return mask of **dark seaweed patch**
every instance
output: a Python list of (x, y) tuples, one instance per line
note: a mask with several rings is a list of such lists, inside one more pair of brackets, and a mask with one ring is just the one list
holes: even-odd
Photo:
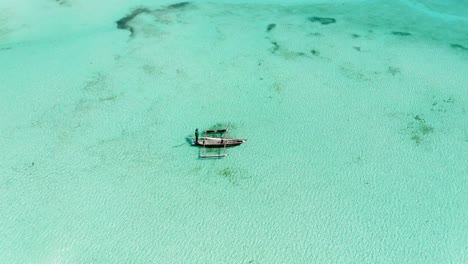
[(443, 102), (448, 103), (454, 104), (452, 103), (454, 103), (454, 99), (452, 98), (447, 98), (449, 99), (444, 99)]
[[(451, 97), (442, 100), (434, 100), (431, 107), (431, 111), (433, 112), (446, 113), (449, 109), (449, 107), (455, 103), (455, 100), (452, 98)], [(435, 97), (433, 98), (435, 99)]]
[(412, 118), (414, 118), (415, 122), (410, 122), (408, 125), (408, 129), (412, 130), (411, 131), (411, 140), (412, 140), (418, 145), (422, 143), (427, 135), (431, 133), (433, 133), (434, 129), (433, 127), (429, 125), (423, 117), (419, 115), (416, 115)]
[(88, 92), (101, 92), (105, 90), (107, 85), (107, 76), (99, 72), (95, 73), (91, 76), (91, 77), (86, 83), (84, 87), (84, 90)]
[(464, 50), (468, 51), (468, 47), (462, 46), (464, 45), (456, 44), (450, 44), (450, 47), (455, 49)]
[(359, 52), (361, 52), (361, 47), (357, 46), (355, 46), (352, 48)]
[(3, 47), (5, 48), (0, 48), (0, 50), (10, 50), (13, 48), (9, 47)]
[(369, 81), (370, 79), (364, 73), (359, 70), (354, 68), (350, 68), (342, 66), (339, 67), (339, 68), (346, 77), (359, 81)]
[(247, 180), (251, 178), (251, 176), (246, 175), (246, 173), (241, 170), (237, 168), (229, 167), (225, 167), (220, 170), (216, 171), (218, 177), (228, 181), (231, 185), (238, 186)]
[(99, 98), (99, 101), (102, 102), (115, 101), (117, 98), (117, 96), (109, 96), (107, 97)]
[(154, 65), (148, 64), (146, 64), (141, 67), (146, 74), (154, 74), (156, 71), (156, 67)]
[(276, 26), (276, 24), (272, 23), (273, 24), (269, 24), (267, 27), (266, 31), (269, 32), (275, 28)]
[(317, 37), (322, 36), (322, 34), (318, 32), (312, 32), (314, 33), (309, 33), (308, 36), (312, 36)]
[(404, 32), (394, 31), (390, 33), (397, 36), (411, 36), (412, 34), (408, 32)]
[(275, 54), (280, 48), (279, 44), (275, 41), (271, 41), (271, 43), (273, 46), (271, 49), (271, 53)]
[(275, 82), (271, 88), (271, 90), (272, 90), (277, 94), (281, 94), (281, 93), (284, 89), (285, 87), (283, 86), (285, 85), (279, 82)]
[(317, 22), (323, 25), (327, 25), (329, 24), (336, 23), (336, 19), (332, 18), (324, 17), (318, 17), (312, 16), (314, 17), (309, 17), (308, 20), (312, 22)]
[(282, 49), (281, 52), (281, 56), (286, 59), (294, 59), (304, 57), (308, 57), (306, 53), (302, 52), (298, 52), (286, 50), (287, 49)]
[(218, 173), (223, 176), (229, 178), (227, 177), (232, 177), (234, 174), (234, 172), (232, 168), (228, 167), (225, 168)]
[(191, 2), (180, 2), (178, 3), (172, 4), (167, 6), (167, 9), (176, 9), (183, 8), (191, 4), (189, 3)]
[(310, 53), (316, 56), (319, 56), (320, 54), (321, 53), (317, 50), (313, 49), (309, 52), (312, 52)]
[(131, 34), (129, 35), (132, 36), (133, 36), (134, 32), (134, 28), (128, 24), (135, 18), (135, 17), (143, 13), (149, 13), (152, 11), (147, 8), (138, 8), (134, 10), (133, 10), (130, 14), (116, 21), (117, 27), (119, 29), (129, 30)]
[(399, 68), (395, 67), (389, 66), (387, 70), (387, 72), (391, 74), (392, 76), (396, 76), (396, 75), (401, 73), (401, 70)]
[(239, 172), (235, 169), (231, 167), (226, 167), (216, 173), (222, 177), (229, 182), (229, 183), (237, 186), (238, 185), (240, 180), (246, 179), (247, 178), (239, 174)]
[(360, 35), (359, 35), (355, 33), (354, 32), (351, 36), (354, 38), (360, 38)]
[(55, 2), (62, 6), (67, 5), (69, 5), (69, 2), (66, 0), (55, 0)]

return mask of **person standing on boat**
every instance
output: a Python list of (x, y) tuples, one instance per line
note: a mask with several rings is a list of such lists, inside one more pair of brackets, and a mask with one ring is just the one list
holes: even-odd
[(199, 142), (198, 141), (199, 134), (198, 129), (199, 128), (196, 128), (195, 133), (195, 143)]

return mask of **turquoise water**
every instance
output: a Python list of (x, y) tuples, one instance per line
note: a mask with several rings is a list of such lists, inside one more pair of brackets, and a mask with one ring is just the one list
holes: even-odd
[[(167, 1), (100, 1), (96, 3), (70, 0), (6, 1), (0, 3), (0, 210), (0, 263), (468, 263), (468, 210), (467, 201), (468, 181), (468, 5), (462, 1), (409, 0), (393, 1), (195, 1), (185, 5)], [(197, 128), (205, 129), (230, 123), (231, 136), (249, 139), (244, 145), (229, 150), (226, 159), (199, 160), (199, 149), (189, 145), (186, 139)], [(127, 22), (119, 29), (115, 22), (127, 16)], [(131, 16), (136, 7), (145, 11)]]

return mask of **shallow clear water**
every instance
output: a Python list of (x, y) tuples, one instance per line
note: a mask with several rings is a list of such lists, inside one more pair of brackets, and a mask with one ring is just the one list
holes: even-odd
[[(301, 1), (196, 1), (183, 6), (165, 1), (101, 1), (91, 4), (84, 1), (8, 1), (0, 3), (0, 187), (0, 263), (397, 263), (467, 263), (468, 206), (466, 202), (468, 166), (468, 31), (467, 5), (462, 1)], [(232, 136), (249, 139), (244, 145), (229, 150), (226, 159), (199, 160), (199, 150), (186, 142), (196, 128), (205, 129), (229, 124)], [(127, 22), (118, 29), (116, 21), (127, 16)], [(146, 11), (129, 16), (136, 7)]]

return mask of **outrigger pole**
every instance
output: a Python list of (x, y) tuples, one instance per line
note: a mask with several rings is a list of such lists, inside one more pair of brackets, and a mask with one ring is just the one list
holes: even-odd
[[(224, 153), (220, 154), (207, 155), (206, 152), (205, 138), (202, 142), (203, 144), (202, 155), (201, 153), (200, 158), (220, 158), (225, 157), (227, 156), (226, 149), (227, 144), (227, 140), (224, 140), (223, 152)], [(226, 129), (210, 130), (205, 130), (203, 139), (204, 138), (206, 137), (208, 133), (222, 133), (221, 140), (222, 143), (228, 131), (228, 128), (224, 128)], [(198, 133), (198, 128), (196, 131), (196, 136)]]

